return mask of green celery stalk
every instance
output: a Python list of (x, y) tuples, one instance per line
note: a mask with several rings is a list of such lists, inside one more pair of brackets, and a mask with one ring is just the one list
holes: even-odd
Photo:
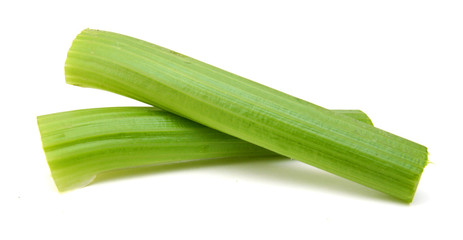
[[(83, 186), (91, 182), (100, 173), (112, 170), (168, 163), (173, 163), (197, 159), (210, 159), (232, 157), (274, 157), (279, 155), (268, 150), (170, 113), (153, 107), (114, 107), (108, 108), (85, 109), (51, 114), (37, 117), (39, 129), (41, 135), (43, 147), (52, 176), (59, 191), (64, 191)], [(336, 110), (336, 111), (371, 125), (371, 121), (366, 114), (358, 110)]]
[(366, 124), (359, 122), (348, 117), (286, 94), (178, 53), (144, 41), (115, 33), (86, 29), (77, 36), (69, 50), (65, 66), (65, 74), (67, 83), (80, 86), (96, 88), (114, 92), (161, 108), (199, 123), (257, 145), (277, 153), (306, 163), (385, 193), (407, 202), (412, 201), (423, 170), (428, 161), (427, 148), (421, 145)]

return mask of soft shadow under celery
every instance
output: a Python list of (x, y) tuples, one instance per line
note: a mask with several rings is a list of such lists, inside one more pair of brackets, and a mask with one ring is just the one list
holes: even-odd
[(265, 158), (229, 158), (202, 160), (187, 161), (179, 163), (166, 164), (117, 170), (99, 174), (91, 184), (95, 184), (117, 180), (167, 172), (172, 171), (183, 171), (201, 168), (222, 168), (228, 174), (245, 177), (249, 177), (272, 182), (276, 184), (285, 184), (312, 189), (320, 189), (326, 191), (355, 196), (363, 198), (367, 198), (407, 205), (401, 201), (380, 192), (376, 191), (334, 175), (296, 161), (280, 157)]

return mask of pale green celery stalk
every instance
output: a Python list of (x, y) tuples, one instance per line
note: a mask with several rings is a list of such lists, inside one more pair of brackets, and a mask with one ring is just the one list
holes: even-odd
[[(270, 157), (279, 156), (278, 154), (231, 136), (162, 110), (152, 107), (114, 107), (108, 108), (85, 109), (39, 116), (37, 118), (44, 151), (54, 181), (59, 191), (64, 191), (83, 186), (91, 182), (97, 174), (116, 169), (186, 161), (186, 160), (224, 158), (229, 157)], [(371, 125), (371, 121), (366, 114), (358, 110), (336, 110), (336, 111)]]
[(65, 66), (65, 74), (67, 83), (79, 86), (97, 88), (121, 94), (161, 108), (285, 156), (301, 161), (385, 193), (407, 202), (412, 202), (420, 178), (427, 161), (427, 148), (421, 145), (326, 109), (175, 52), (147, 42), (119, 34), (109, 32), (87, 29), (80, 33), (73, 42), (68, 54)]

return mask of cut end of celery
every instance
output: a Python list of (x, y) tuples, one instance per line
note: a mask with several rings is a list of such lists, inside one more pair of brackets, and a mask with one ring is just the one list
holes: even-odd
[(92, 174), (76, 175), (71, 174), (68, 172), (64, 172), (59, 169), (54, 167), (53, 161), (53, 157), (49, 155), (49, 151), (46, 151), (46, 144), (47, 140), (43, 138), (48, 134), (44, 130), (42, 123), (47, 121), (46, 118), (50, 115), (45, 115), (41, 116), (37, 116), (37, 122), (42, 142), (42, 146), (44, 150), (46, 160), (56, 187), (59, 192), (63, 192), (77, 188), (85, 187), (89, 184), (95, 179), (96, 175)]
[(52, 175), (54, 181), (58, 191), (60, 192), (64, 192), (79, 188), (85, 187), (86, 186), (93, 182), (93, 181), (96, 177), (96, 175), (88, 176), (83, 176), (79, 179), (77, 180), (73, 179), (72, 183), (67, 180), (62, 180), (61, 181), (59, 177), (53, 177), (53, 173)]

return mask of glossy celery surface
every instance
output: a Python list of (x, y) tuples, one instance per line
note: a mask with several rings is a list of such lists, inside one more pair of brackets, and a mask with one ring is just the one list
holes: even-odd
[[(231, 136), (162, 110), (152, 107), (114, 107), (108, 108), (87, 109), (44, 115), (37, 118), (44, 151), (51, 171), (52, 176), (59, 191), (64, 191), (86, 185), (98, 174), (107, 171), (124, 168), (170, 163), (181, 162), (186, 160), (224, 158), (229, 157), (268, 157), (279, 156), (278, 154)], [(366, 114), (358, 110), (336, 110), (336, 111), (371, 125), (371, 121)]]
[(176, 114), (283, 155), (298, 160), (409, 202), (413, 200), (420, 177), (427, 162), (427, 148), (416, 143), (289, 95), (170, 50), (141, 40), (110, 32), (87, 29), (80, 33), (73, 42), (68, 54), (65, 66), (66, 81), (70, 84), (101, 89), (121, 94), (161, 108)]

